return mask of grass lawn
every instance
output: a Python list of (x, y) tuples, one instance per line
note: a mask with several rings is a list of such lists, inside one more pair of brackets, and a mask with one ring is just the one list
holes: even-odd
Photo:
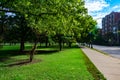
[[(50, 54), (39, 54), (39, 53), (35, 55), (34, 59), (39, 61), (37, 62), (32, 64), (32, 63), (24, 65), (19, 65), (11, 67), (5, 67), (3, 66), (14, 62), (19, 60), (26, 59), (29, 57), (25, 55), (19, 55), (6, 57), (8, 58), (2, 61), (0, 61), (0, 80), (96, 80), (98, 79), (94, 79), (93, 73), (90, 73), (88, 69), (89, 64), (93, 66), (92, 68), (95, 68), (89, 61), (85, 56), (81, 50), (80, 48), (72, 48), (70, 49), (66, 49), (60, 52), (54, 52)], [(5, 53), (1, 53), (3, 51), (1, 51), (0, 50), (0, 54), (3, 54)], [(95, 70), (97, 69), (92, 69)], [(103, 80), (105, 79), (100, 79)], [(87, 60), (87, 64), (86, 62)], [(96, 75), (95, 73), (94, 75)], [(99, 77), (98, 75), (97, 77)], [(1, 58), (1, 55), (0, 56)]]

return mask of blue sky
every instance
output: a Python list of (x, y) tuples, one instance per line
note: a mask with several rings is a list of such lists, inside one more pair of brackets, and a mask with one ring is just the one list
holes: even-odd
[(100, 25), (102, 24), (101, 21), (104, 16), (105, 18), (105, 15), (109, 14), (113, 11), (116, 12), (120, 12), (120, 0), (85, 0), (85, 7), (88, 8), (88, 14), (92, 16), (93, 16), (94, 19), (97, 20), (98, 26), (99, 28), (103, 27)]

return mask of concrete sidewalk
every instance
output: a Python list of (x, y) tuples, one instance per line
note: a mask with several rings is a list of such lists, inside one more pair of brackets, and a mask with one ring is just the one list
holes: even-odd
[(91, 49), (84, 47), (86, 48), (81, 48), (83, 51), (93, 63), (101, 73), (105, 76), (107, 80), (120, 80), (120, 59), (114, 58), (108, 55), (105, 55), (101, 53)]

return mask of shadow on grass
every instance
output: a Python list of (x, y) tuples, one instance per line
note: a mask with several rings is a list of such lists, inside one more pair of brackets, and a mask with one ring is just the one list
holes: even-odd
[(3, 62), (9, 59), (10, 59), (11, 56), (23, 55), (23, 53), (22, 53), (17, 50), (0, 50), (0, 62)]
[[(15, 56), (25, 55), (29, 55), (29, 54), (31, 50), (25, 50), (22, 52), (21, 52), (18, 50), (0, 50), (0, 63), (6, 63), (8, 59), (9, 60), (13, 60), (12, 57)], [(58, 48), (56, 49), (51, 48), (51, 50), (47, 50), (47, 48), (44, 50), (45, 49), (41, 50), (36, 50), (35, 55), (38, 54), (39, 55), (43, 54), (41, 55), (47, 55), (54, 54), (60, 51), (59, 50)], [(24, 60), (18, 61), (16, 61), (15, 60), (10, 64), (7, 65), (10, 66), (21, 65), (30, 63), (28, 59)], [(63, 50), (67, 49), (76, 48), (80, 48), (77, 46), (72, 46), (71, 48), (65, 47), (67, 48), (63, 48)], [(33, 62), (34, 62), (34, 61), (33, 60)]]
[(0, 57), (0, 62), (3, 62), (11, 58), (7, 56), (5, 57), (1, 56), (3, 57)]
[(7, 64), (6, 67), (11, 67), (19, 65), (24, 65), (30, 63), (29, 59), (22, 59), (24, 60), (19, 60), (13, 63)]
[(60, 51), (58, 50), (36, 50), (36, 53), (39, 54), (45, 54), (45, 55), (49, 54), (53, 54)]
[(25, 65), (32, 64), (39, 62), (43, 61), (42, 60), (36, 59), (34, 59), (31, 63), (29, 59), (22, 59), (20, 60), (19, 60), (9, 63), (1, 65), (0, 66), (1, 67), (8, 67), (21, 66)]
[(20, 66), (24, 65), (36, 63), (41, 61), (42, 60), (34, 59), (31, 63), (29, 59), (21, 59), (23, 60), (19, 60), (13, 63), (11, 63), (5, 66), (8, 67)]
[[(40, 60), (33, 59), (32, 63), (31, 61), (30, 63), (29, 59), (27, 59), (15, 60), (11, 62), (6, 64), (7, 59), (8, 60), (12, 60), (11, 56), (12, 57), (13, 56), (26, 55), (27, 54), (28, 55), (30, 51), (31, 50), (26, 50), (21, 53), (22, 52), (17, 51), (13, 50), (15, 51), (8, 50), (4, 50), (6, 51), (0, 51), (0, 63), (3, 63), (3, 65), (0, 65), (0, 67), (8, 67), (19, 66), (29, 64), (31, 64), (42, 61)], [(60, 50), (36, 50), (36, 53), (39, 54), (45, 54), (43, 55), (53, 54), (59, 51)]]
[[(17, 51), (19, 50), (0, 50), (0, 62), (5, 62), (7, 60), (11, 59), (12, 56), (27, 55), (29, 55), (29, 54), (31, 50), (25, 50), (22, 52)], [(48, 54), (52, 54), (58, 52), (60, 50), (36, 50), (36, 54), (43, 54), (47, 55)]]

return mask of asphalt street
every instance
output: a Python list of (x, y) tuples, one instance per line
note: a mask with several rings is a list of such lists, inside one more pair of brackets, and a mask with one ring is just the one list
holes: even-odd
[(120, 60), (120, 46), (103, 46), (97, 45), (93, 45), (93, 49), (94, 48), (98, 50), (102, 51), (109, 54), (110, 55), (116, 58), (119, 58)]

